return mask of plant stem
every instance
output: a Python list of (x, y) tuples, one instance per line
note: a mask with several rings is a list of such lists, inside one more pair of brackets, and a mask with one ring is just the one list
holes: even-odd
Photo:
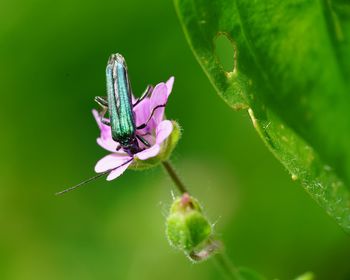
[(228, 257), (225, 252), (221, 252), (217, 254), (214, 257), (215, 260), (217, 265), (222, 272), (224, 275), (225, 273), (226, 278), (232, 280), (236, 280), (240, 279), (238, 274), (237, 270)]
[(168, 173), (171, 178), (174, 182), (176, 186), (181, 194), (186, 193), (188, 193), (188, 191), (187, 189), (177, 174), (169, 161), (162, 161), (163, 166)]
[[(225, 278), (232, 280), (238, 280), (239, 278), (238, 273), (235, 267), (230, 260), (226, 254), (226, 253), (221, 250), (222, 251), (218, 253), (213, 257), (216, 261), (217, 266), (218, 266), (220, 271), (225, 275)], [(188, 193), (189, 193), (186, 187), (177, 174), (171, 163), (168, 161), (162, 161), (162, 164), (164, 168), (175, 184), (181, 194)], [(214, 239), (213, 241), (213, 245), (215, 243)], [(220, 242), (221, 244), (222, 246), (222, 242)]]

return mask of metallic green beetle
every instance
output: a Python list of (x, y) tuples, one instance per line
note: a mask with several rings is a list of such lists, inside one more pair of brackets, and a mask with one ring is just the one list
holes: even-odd
[[(111, 55), (108, 61), (106, 69), (107, 93), (107, 98), (98, 96), (94, 99), (103, 109), (101, 113), (101, 120), (103, 123), (111, 126), (112, 137), (114, 141), (118, 142), (120, 145), (118, 149), (122, 148), (127, 153), (131, 156), (140, 151), (141, 151), (138, 140), (142, 142), (145, 146), (149, 147), (150, 145), (141, 135), (136, 134), (136, 130), (146, 127), (147, 123), (143, 124), (136, 128), (133, 109), (140, 101), (151, 93), (153, 89), (153, 87), (149, 85), (141, 97), (133, 105), (132, 100), (132, 91), (128, 75), (127, 66), (124, 57), (119, 53)], [(109, 115), (109, 120), (102, 118), (108, 109)], [(160, 106), (154, 108), (150, 117), (150, 119), (154, 112)]]

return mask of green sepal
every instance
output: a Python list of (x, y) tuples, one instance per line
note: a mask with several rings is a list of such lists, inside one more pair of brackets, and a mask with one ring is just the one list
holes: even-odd
[(158, 156), (163, 161), (168, 160), (176, 146), (181, 137), (181, 128), (179, 124), (175, 121), (172, 121), (173, 126), (173, 130), (171, 135), (167, 138), (166, 142)]

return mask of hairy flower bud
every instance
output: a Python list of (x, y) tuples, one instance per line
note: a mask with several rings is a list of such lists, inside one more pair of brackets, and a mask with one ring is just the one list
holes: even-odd
[(175, 199), (170, 209), (170, 212), (166, 222), (166, 233), (169, 241), (172, 246), (183, 251), (189, 256), (203, 244), (207, 242), (212, 233), (212, 227), (202, 212), (202, 210), (197, 200), (190, 196), (189, 194), (185, 193), (179, 198)]

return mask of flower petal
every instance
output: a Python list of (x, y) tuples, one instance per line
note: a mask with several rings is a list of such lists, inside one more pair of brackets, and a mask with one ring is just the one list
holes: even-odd
[(132, 162), (132, 160), (130, 160), (130, 161), (116, 169), (110, 172), (106, 179), (108, 181), (110, 181), (118, 177), (122, 174), (124, 173), (124, 172), (129, 166)]
[(167, 99), (167, 87), (165, 83), (158, 83), (154, 89), (150, 98), (151, 103), (150, 105), (152, 109), (159, 105), (163, 105), (166, 103)]
[(153, 113), (153, 118), (156, 124), (157, 124), (163, 119), (164, 113), (164, 107), (157, 107), (160, 106), (165, 106), (167, 102), (168, 95), (167, 92), (168, 92), (167, 87), (165, 83), (159, 83), (155, 88), (153, 92), (152, 93), (150, 100), (150, 110), (152, 115), (152, 111)]
[(151, 113), (150, 108), (150, 98), (146, 97), (138, 104), (133, 108), (135, 116), (136, 122), (136, 126), (139, 126), (145, 123), (149, 118)]
[(168, 138), (173, 130), (173, 125), (171, 121), (167, 120), (162, 120), (164, 121), (160, 122), (156, 129), (156, 142), (157, 144), (161, 144), (164, 140)]
[[(110, 127), (106, 125), (101, 122), (101, 118), (97, 110), (93, 109), (95, 110), (92, 110), (93, 115), (96, 121), (101, 133), (101, 137), (105, 139), (111, 138), (111, 129)], [(106, 118), (103, 119), (107, 120)]]
[(115, 153), (105, 156), (100, 160), (99, 160), (95, 166), (95, 172), (99, 173), (107, 171), (111, 169), (117, 168), (119, 166), (131, 159), (131, 157), (127, 155), (123, 155)]
[(174, 82), (174, 77), (172, 77), (174, 76), (170, 77), (166, 83), (167, 89), (167, 95), (169, 98), (169, 96), (172, 91), (173, 86)]
[[(154, 134), (154, 136), (150, 134), (141, 134), (139, 133), (140, 129), (139, 131), (138, 129), (137, 134), (140, 136), (145, 140), (152, 146), (156, 143), (156, 138)], [(146, 146), (142, 141), (138, 140), (139, 147), (142, 149), (148, 149), (149, 147), (150, 146)]]
[(155, 144), (155, 145), (136, 154), (137, 157), (141, 160), (146, 160), (152, 157), (154, 157), (158, 155), (160, 151), (160, 146), (157, 144)]
[[(104, 138), (101, 137), (97, 138), (97, 140), (98, 145), (99, 145), (106, 150), (114, 153), (116, 152), (118, 147), (119, 147), (119, 143), (113, 140), (111, 137), (107, 139), (102, 139)], [(120, 152), (120, 154), (126, 155), (126, 153)]]
[[(111, 128), (107, 125), (106, 125), (101, 122), (101, 118), (97, 110), (93, 110), (92, 112), (99, 127), (100, 131), (100, 136), (101, 137), (97, 138), (97, 143), (103, 148), (111, 152), (116, 152), (117, 147), (119, 146), (118, 142), (117, 142), (112, 139)], [(109, 119), (103, 118), (107, 121)]]

